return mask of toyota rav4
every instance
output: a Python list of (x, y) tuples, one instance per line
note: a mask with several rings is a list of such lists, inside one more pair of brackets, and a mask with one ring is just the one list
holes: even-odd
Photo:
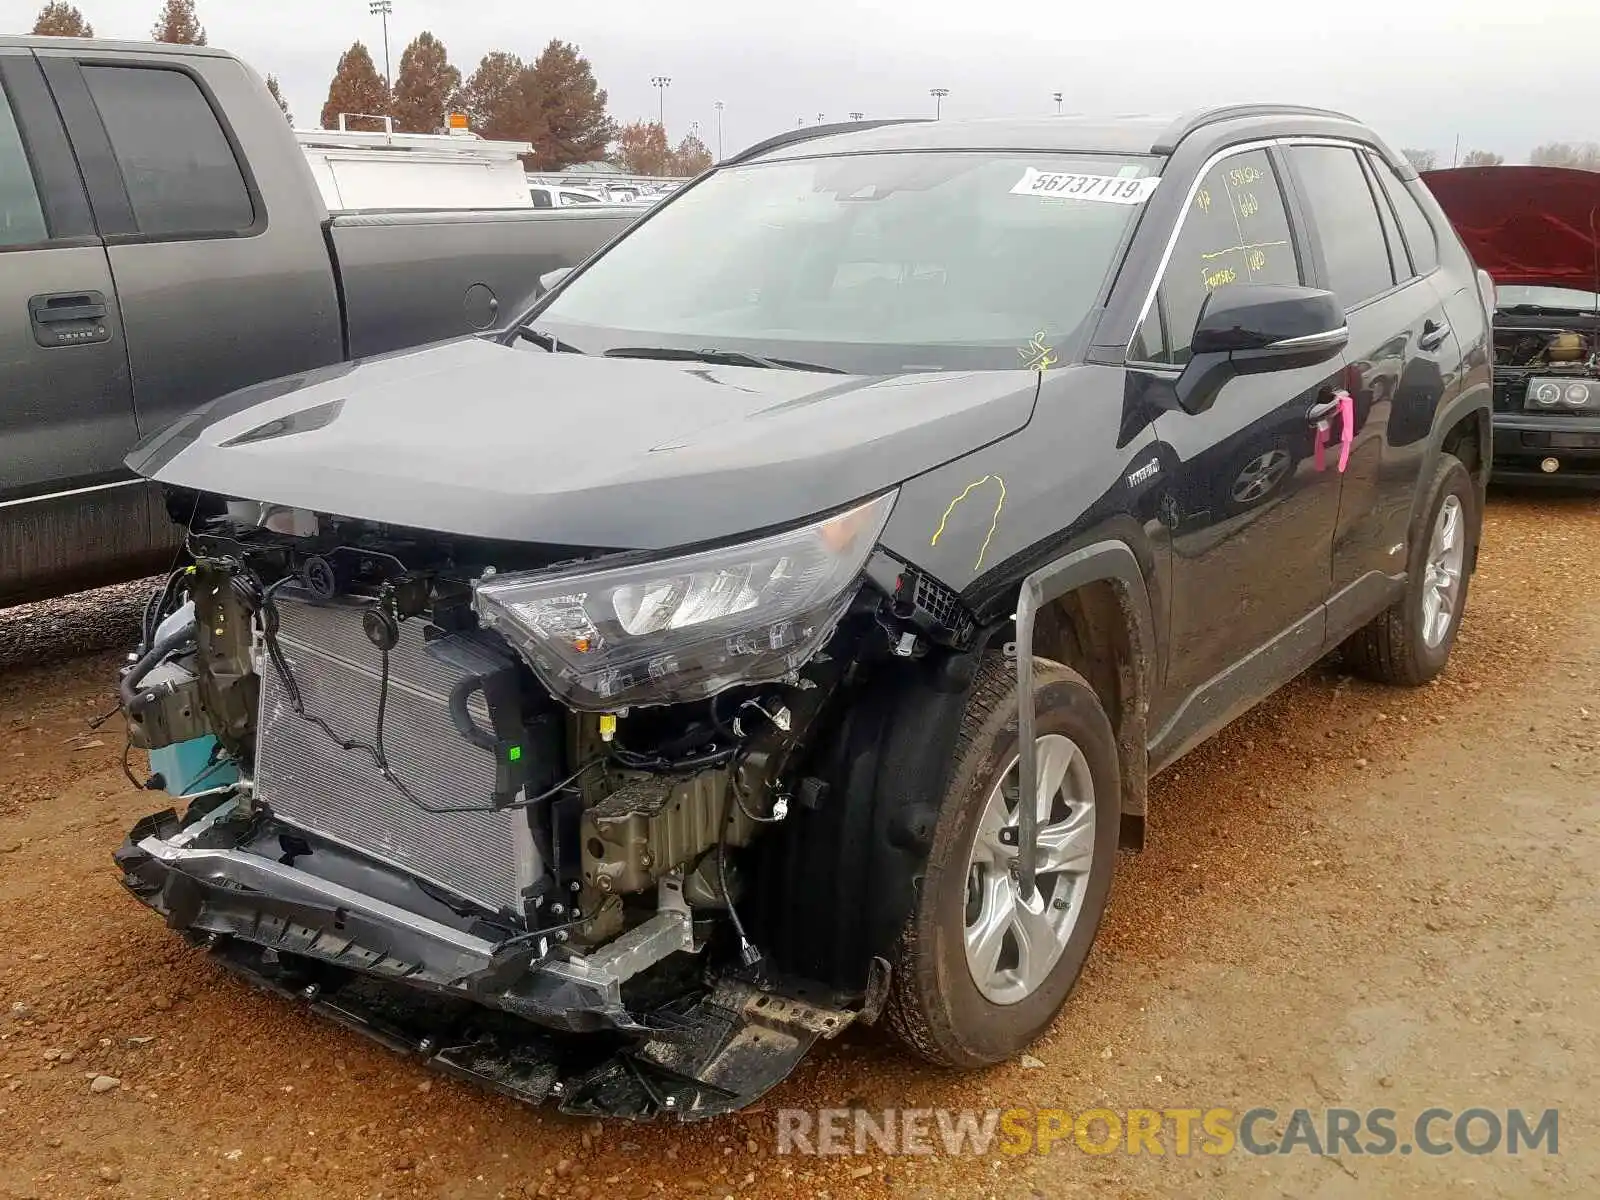
[(1106, 905), (1119, 849), (1141, 845), (1150, 777), (1331, 651), (1374, 680), (1417, 686), (1446, 666), (1474, 567), (1488, 469), (1491, 347), (1485, 289), (1450, 226), (1406, 162), (1356, 120), (1320, 110), (1251, 105), (1168, 120), (889, 122), (794, 131), (711, 169), (547, 291), (508, 331), (312, 372), (223, 397), (138, 446), (129, 464), (165, 486), (191, 557), (150, 602), (142, 643), (120, 679), (132, 745), (151, 751), (152, 785), (183, 801), (140, 822), (116, 856), (127, 888), (188, 939), (251, 978), (456, 1074), (574, 1113), (700, 1118), (742, 1106), (785, 1077), (811, 1044), (877, 1022), (927, 1060), (970, 1070), (1017, 1055), (1047, 1029), (1075, 987)]

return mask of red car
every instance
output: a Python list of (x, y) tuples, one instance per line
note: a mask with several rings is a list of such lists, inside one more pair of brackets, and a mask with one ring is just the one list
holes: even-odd
[(1422, 176), (1478, 265), (1493, 278), (1497, 290), (1494, 326), (1494, 475), (1495, 480), (1600, 488), (1600, 173), (1566, 168), (1502, 166), (1432, 171)]

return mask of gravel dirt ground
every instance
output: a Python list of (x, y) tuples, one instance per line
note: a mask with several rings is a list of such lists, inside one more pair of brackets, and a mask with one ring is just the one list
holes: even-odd
[[(120, 729), (88, 723), (111, 706), (115, 650), (132, 631), (141, 594), (133, 589), (0, 614), (0, 1196), (608, 1197), (1196, 1196), (1600, 1195), (1600, 1044), (1600, 739), (1593, 716), (1600, 659), (1600, 505), (1588, 498), (1500, 496), (1491, 503), (1482, 561), (1452, 668), (1432, 686), (1410, 693), (1370, 687), (1325, 663), (1184, 761), (1153, 788), (1151, 848), (1121, 862), (1107, 924), (1076, 996), (1029, 1060), (970, 1077), (952, 1076), (916, 1065), (863, 1031), (824, 1048), (754, 1111), (699, 1127), (596, 1125), (531, 1111), (444, 1079), (248, 987), (184, 946), (121, 890), (107, 857), (134, 819), (154, 806), (122, 777)], [(1154, 1154), (1090, 1156), (1066, 1141), (1050, 1155), (795, 1157), (775, 1154), (778, 1108), (1155, 1108), (1396, 1109), (1400, 1125), (1430, 1107), (1560, 1110), (1560, 1153), (1359, 1156)]]

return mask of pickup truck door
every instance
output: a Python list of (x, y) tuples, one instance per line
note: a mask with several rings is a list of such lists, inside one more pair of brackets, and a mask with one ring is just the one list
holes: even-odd
[[(1345, 371), (1342, 358), (1322, 364), (1235, 377), (1224, 384), (1211, 407), (1200, 414), (1162, 412), (1155, 426), (1173, 456), (1161, 498), (1161, 518), (1168, 530), (1172, 552), (1166, 674), (1151, 713), (1153, 766), (1158, 769), (1314, 662), (1321, 653), (1341, 481), (1334, 464), (1316, 454), (1317, 414), (1330, 405)], [(1224, 156), (1205, 171), (1185, 211), (1152, 305), (1129, 353), (1129, 367), (1175, 377), (1190, 356), (1189, 339), (1208, 294), (1239, 283), (1292, 285), (1306, 282), (1277, 156), (1258, 146)]]
[(344, 357), (343, 328), (325, 229), (327, 215), (303, 154), (261, 82), (234, 59), (204, 53), (99, 49), (88, 46), (37, 51), (73, 145), (107, 251), (127, 330), (134, 406), (141, 435), (157, 431), (199, 405), (247, 385), (340, 361)]
[(134, 482), (121, 463), (136, 434), (126, 348), (106, 249), (97, 233), (69, 145), (35, 57), (25, 50), (0, 51), (0, 380), (0, 603), (100, 580), (138, 548), (149, 532), (143, 484)]

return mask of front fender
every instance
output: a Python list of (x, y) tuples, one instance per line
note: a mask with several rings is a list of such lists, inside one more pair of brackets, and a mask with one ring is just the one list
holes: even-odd
[[(1117, 596), (1129, 644), (1120, 690), (1125, 699), (1122, 712), (1111, 714), (1116, 728), (1123, 789), (1121, 800), (1126, 842), (1142, 847), (1148, 785), (1147, 720), (1158, 638), (1142, 563), (1127, 543), (1108, 538), (1083, 545), (1029, 573), (1020, 584), (1015, 619), (1015, 661), (1019, 709), (1019, 792), (1025, 796), (1034, 795), (1037, 778), (1033, 665), (1034, 625), (1038, 611), (1050, 602), (1093, 584), (1110, 583)], [(1018, 876), (1024, 896), (1032, 892), (1037, 815), (1032, 804), (1019, 807), (1020, 822)]]

